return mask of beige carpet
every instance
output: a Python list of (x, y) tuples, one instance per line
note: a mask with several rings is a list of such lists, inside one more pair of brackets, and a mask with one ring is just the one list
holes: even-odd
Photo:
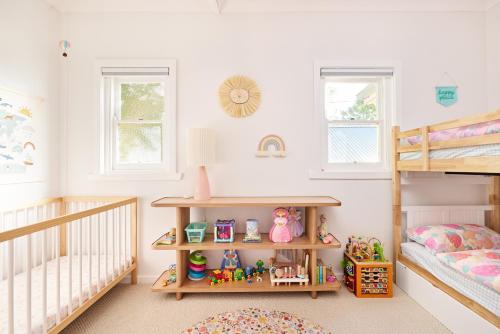
[(257, 307), (263, 309), (285, 311), (310, 320), (337, 334), (414, 333), (450, 333), (447, 329), (403, 292), (396, 287), (394, 299), (357, 299), (344, 288), (338, 293), (320, 293), (318, 299), (312, 300), (306, 293), (272, 294), (187, 294), (182, 301), (176, 301), (175, 296), (150, 292), (150, 285), (132, 285), (120, 284), (112, 290), (68, 327), (63, 333), (121, 333), (160, 333), (165, 334), (176, 333), (214, 314), (246, 307)]

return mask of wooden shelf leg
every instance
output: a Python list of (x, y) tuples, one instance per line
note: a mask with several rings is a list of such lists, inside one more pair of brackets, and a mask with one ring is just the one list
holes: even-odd
[[(182, 287), (183, 283), (187, 278), (187, 263), (189, 252), (188, 250), (176, 250), (176, 283), (178, 288)], [(176, 243), (179, 245), (184, 242), (184, 228), (189, 224), (190, 216), (190, 208), (176, 208)], [(183, 292), (176, 292), (176, 299), (180, 301), (183, 297)]]
[(306, 234), (309, 239), (311, 243), (315, 243), (317, 240), (317, 207), (306, 207), (305, 209), (306, 223), (305, 221), (306, 229)]

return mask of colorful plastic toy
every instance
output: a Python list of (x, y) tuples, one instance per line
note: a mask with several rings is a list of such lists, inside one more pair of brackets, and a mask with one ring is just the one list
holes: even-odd
[(200, 243), (204, 240), (206, 228), (207, 228), (207, 223), (205, 222), (191, 222), (185, 229), (186, 234), (188, 242), (189, 243)]
[(214, 225), (214, 242), (222, 243), (227, 242), (233, 242), (234, 240), (234, 231), (235, 221), (236, 220), (233, 219), (229, 220), (217, 220), (217, 221)]
[(237, 250), (224, 250), (223, 258), (222, 261), (221, 265), (221, 269), (228, 269), (233, 270), (241, 267), (241, 264)]
[(243, 269), (239, 268), (237, 268), (234, 272), (234, 279), (235, 281), (239, 281), (243, 280), (244, 276), (244, 272)]
[(167, 286), (176, 282), (176, 266), (177, 265), (173, 264), (169, 266), (166, 277), (163, 282), (163, 286)]
[(292, 241), (292, 235), (289, 228), (288, 223), (288, 218), (289, 214), (287, 209), (280, 207), (273, 211), (274, 224), (271, 229), (269, 233), (269, 239), (276, 243), (288, 242)]
[(264, 273), (265, 269), (264, 266), (264, 262), (262, 260), (258, 260), (256, 263), (257, 268), (256, 271), (260, 274)]
[(254, 272), (254, 267), (252, 266), (247, 266), (245, 269), (245, 275), (248, 276), (252, 276)]
[(196, 281), (201, 280), (206, 276), (205, 272), (206, 268), (206, 258), (202, 255), (201, 251), (194, 251), (189, 255), (188, 272), (188, 279)]

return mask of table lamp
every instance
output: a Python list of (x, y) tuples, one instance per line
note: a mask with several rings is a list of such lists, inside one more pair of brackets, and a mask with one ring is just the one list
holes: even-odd
[(188, 128), (187, 149), (187, 160), (188, 166), (198, 167), (198, 172), (194, 195), (194, 200), (206, 200), (210, 199), (210, 188), (205, 166), (215, 163), (215, 134), (212, 129), (204, 128)]

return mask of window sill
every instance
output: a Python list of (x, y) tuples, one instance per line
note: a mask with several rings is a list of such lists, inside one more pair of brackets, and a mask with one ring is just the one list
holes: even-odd
[(129, 172), (123, 172), (125, 173), (103, 174), (88, 174), (88, 180), (93, 181), (180, 181), (183, 177), (183, 173), (163, 173)]
[(387, 171), (379, 172), (381, 171), (371, 171), (373, 172), (365, 171), (352, 172), (342, 171), (335, 171), (313, 170), (309, 170), (309, 179), (316, 180), (336, 180), (334, 179), (343, 180), (391, 180), (392, 177), (391, 172)]

